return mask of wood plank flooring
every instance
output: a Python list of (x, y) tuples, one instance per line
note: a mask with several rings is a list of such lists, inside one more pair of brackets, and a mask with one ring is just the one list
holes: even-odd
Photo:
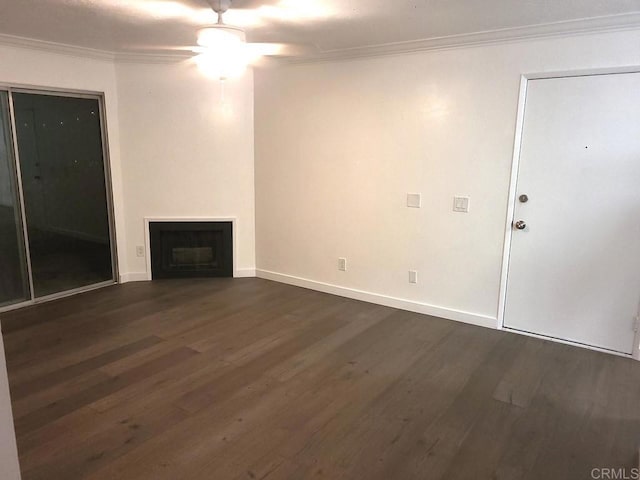
[(510, 479), (590, 479), (593, 468), (637, 468), (640, 439), (640, 363), (609, 355), (346, 299), (259, 279), (197, 279), (125, 284), (5, 314), (2, 321), (23, 479), (161, 480), (320, 479)]

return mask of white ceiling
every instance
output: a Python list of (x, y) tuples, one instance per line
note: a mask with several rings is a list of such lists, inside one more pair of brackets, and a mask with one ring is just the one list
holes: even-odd
[[(631, 13), (637, 18), (640, 8), (640, 0), (235, 0), (232, 9), (225, 17), (227, 23), (245, 26), (250, 41), (290, 42), (313, 45), (322, 52), (449, 36), (615, 15), (624, 15), (606, 20), (609, 24), (624, 20)], [(0, 33), (115, 52), (133, 52), (168, 47), (193, 45), (195, 41), (195, 27), (214, 22), (215, 17), (204, 0), (0, 0)]]

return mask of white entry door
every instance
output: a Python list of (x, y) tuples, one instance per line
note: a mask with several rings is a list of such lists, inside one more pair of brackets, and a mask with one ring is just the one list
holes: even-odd
[(505, 327), (628, 354), (633, 353), (634, 329), (640, 303), (640, 73), (626, 73), (528, 80), (511, 242), (504, 320)]

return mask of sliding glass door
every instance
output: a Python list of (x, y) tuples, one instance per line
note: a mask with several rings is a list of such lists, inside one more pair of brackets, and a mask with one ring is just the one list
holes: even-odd
[[(0, 130), (10, 131), (9, 104), (12, 108), (15, 142), (7, 133), (4, 150), (0, 150), (0, 201), (2, 229), (0, 238), (1, 262), (10, 262), (12, 269), (0, 268), (13, 274), (0, 274), (0, 303), (40, 299), (115, 281), (115, 274), (109, 194), (105, 155), (100, 98), (88, 95), (74, 95), (18, 90), (12, 90), (4, 99), (6, 125), (0, 123)], [(10, 154), (12, 143), (18, 148), (15, 158)]]
[(0, 307), (25, 301), (30, 298), (21, 213), (15, 167), (8, 95), (7, 91), (0, 91)]

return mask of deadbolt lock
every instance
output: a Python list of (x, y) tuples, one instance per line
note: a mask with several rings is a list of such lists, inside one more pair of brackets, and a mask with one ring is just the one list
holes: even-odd
[(524, 203), (528, 202), (529, 198), (528, 195), (524, 194), (523, 194), (519, 196), (519, 201), (522, 203)]

